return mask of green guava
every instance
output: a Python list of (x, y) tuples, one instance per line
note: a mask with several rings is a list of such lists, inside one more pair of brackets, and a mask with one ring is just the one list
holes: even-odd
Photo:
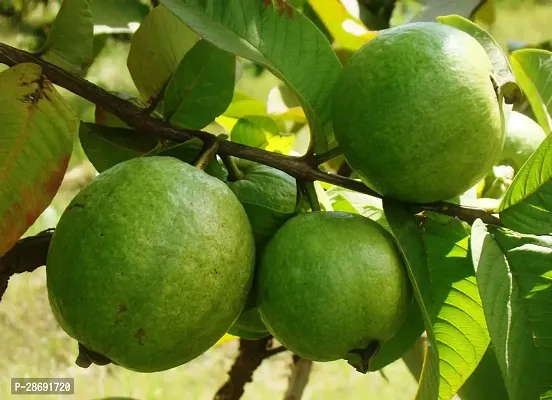
[(251, 286), (255, 259), (254, 239), (246, 213), (236, 197), (224, 183), (194, 167), (171, 157), (154, 156), (129, 160), (108, 169), (77, 195), (64, 212), (53, 236), (47, 260), (47, 287), (52, 310), (61, 327), (72, 337), (88, 348), (131, 370), (142, 372), (152, 372), (170, 369), (197, 357), (217, 342), (237, 319), (244, 306)]
[(432, 22), (422, 22), (402, 25), (383, 31), (364, 45), (347, 63), (335, 87), (332, 103), (333, 122), (336, 139), (347, 160), (366, 185), (385, 196), (409, 202), (428, 203), (452, 198), (466, 191), (484, 177), (497, 160), (504, 142), (504, 126), (501, 109), (492, 79), (493, 67), (483, 47), (469, 35), (455, 28)]
[[(244, 174), (241, 179), (234, 181), (229, 181), (228, 185), (242, 204), (248, 216), (254, 235), (258, 258), (262, 252), (267, 242), (286, 221), (296, 214), (297, 188), (295, 178), (277, 169), (260, 164), (244, 160), (238, 160), (235, 165)], [(243, 311), (228, 333), (247, 339), (259, 339), (269, 334), (259, 314), (254, 296), (254, 290), (252, 290), (247, 303)]]
[(544, 140), (547, 136), (543, 129), (535, 121), (521, 113), (513, 111), (508, 120), (506, 126), (506, 134), (505, 141), (502, 153), (497, 165), (510, 165), (516, 173)]
[(288, 221), (275, 235), (266, 247), (257, 270), (257, 294), (260, 313), (263, 321), (274, 337), (295, 354), (314, 361), (330, 361), (340, 359), (349, 359), (350, 355), (393, 337), (405, 320), (407, 305), (411, 298), (411, 290), (404, 263), (392, 236), (377, 223), (363, 216), (342, 212), (313, 212), (298, 215)]

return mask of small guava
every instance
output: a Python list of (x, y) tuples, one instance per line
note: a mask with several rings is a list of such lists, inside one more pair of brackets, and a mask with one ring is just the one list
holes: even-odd
[(516, 173), (544, 140), (547, 136), (543, 129), (535, 121), (523, 114), (513, 111), (508, 119), (506, 127), (506, 134), (505, 141), (502, 153), (497, 165), (510, 165)]
[(474, 38), (460, 30), (434, 22), (420, 22), (407, 24), (382, 31), (355, 53), (345, 66), (335, 87), (332, 104), (333, 125), (336, 138), (346, 159), (367, 185), (384, 196), (415, 203), (428, 203), (450, 199), (463, 193), (483, 178), (497, 160), (504, 142), (504, 125), (493, 78), (493, 67), (485, 50)]
[(237, 319), (245, 304), (252, 282), (255, 252), (252, 230), (243, 207), (229, 188), (221, 181), (192, 166), (171, 157), (154, 157), (135, 158), (119, 164), (105, 171), (75, 197), (62, 215), (53, 237), (47, 260), (47, 285), (50, 303), (55, 317), (65, 331), (88, 349), (104, 356), (128, 369), (141, 372), (152, 372), (170, 369), (197, 357), (217, 342)]
[(405, 321), (407, 306), (411, 298), (411, 290), (404, 263), (393, 237), (377, 223), (363, 216), (342, 212), (313, 212), (298, 215), (286, 222), (266, 246), (257, 273), (257, 292), (259, 309), (263, 322), (278, 341), (295, 354), (314, 361), (329, 361), (350, 358), (351, 354), (361, 352), (393, 337)]
[[(243, 174), (243, 178), (233, 181), (229, 181), (228, 185), (243, 205), (253, 230), (258, 259), (267, 242), (286, 221), (296, 214), (297, 188), (295, 178), (274, 168), (245, 160), (237, 160), (236, 166)], [(269, 335), (256, 306), (255, 290), (253, 287), (246, 306), (228, 333), (247, 339), (258, 339)]]

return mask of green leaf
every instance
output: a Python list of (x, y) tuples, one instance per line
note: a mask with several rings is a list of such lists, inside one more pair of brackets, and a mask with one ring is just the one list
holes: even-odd
[(58, 190), (67, 168), (78, 127), (78, 118), (54, 87), (42, 74), (41, 66), (33, 64), (21, 64), (0, 73), (0, 125), (0, 256), (9, 250), (48, 206)]
[(542, 234), (552, 233), (552, 135), (548, 135), (538, 148), (531, 156), (516, 175), (512, 183), (506, 192), (498, 209), (502, 221), (507, 227), (523, 233)]
[(238, 160), (236, 164), (239, 170), (244, 174), (242, 179), (228, 183), (228, 185), (242, 204), (250, 220), (258, 250), (267, 242), (286, 221), (296, 214), (297, 196), (296, 178), (274, 168), (244, 160)]
[(92, 18), (94, 26), (94, 33), (99, 34), (130, 33), (135, 32), (131, 25), (140, 23), (150, 11), (149, 7), (139, 0), (90, 0), (92, 11)]
[(43, 59), (75, 74), (82, 75), (93, 59), (93, 41), (94, 43), (92, 16), (89, 0), (74, 0), (63, 2), (54, 22), (50, 29), (47, 39), (43, 46), (39, 51)]
[(328, 30), (340, 47), (352, 51), (356, 51), (372, 38), (376, 36), (377, 32), (370, 32), (359, 19), (349, 13), (339, 0), (309, 0), (309, 4)]
[(513, 52), (510, 57), (511, 63), (519, 84), (529, 102), (537, 120), (545, 132), (550, 132), (552, 128), (552, 52), (544, 50), (534, 49), (521, 49)]
[(476, 0), (424, 0), (419, 2), (423, 4), (422, 9), (412, 18), (410, 22), (433, 21), (442, 15), (456, 14), (465, 18), (471, 18), (474, 12), (486, 1)]
[(438, 22), (447, 25), (457, 28), (469, 34), (479, 42), (486, 51), (492, 64), (497, 82), (500, 86), (510, 83), (515, 83), (515, 77), (507, 57), (502, 49), (490, 34), (476, 24), (463, 17), (456, 15), (449, 15), (436, 18)]
[(494, 349), (491, 344), (487, 349), (479, 364), (476, 369), (457, 393), (461, 400), (478, 400), (501, 399), (508, 399), (508, 395), (499, 365), (498, 364)]
[(227, 117), (240, 119), (239, 118), (250, 116), (263, 116), (267, 115), (267, 109), (266, 104), (259, 101), (239, 91), (235, 91), (233, 96), (232, 101), (229, 106), (225, 111), (223, 115)]
[(384, 198), (383, 203), (385, 214), (406, 264), (408, 273), (412, 286), (414, 296), (419, 306), (426, 330), (428, 339), (428, 350), (427, 350), (416, 399), (425, 400), (437, 399), (439, 395), (439, 359), (437, 342), (433, 329), (430, 315), (433, 296), (430, 273), (425, 252), (424, 243), (418, 226), (411, 211), (402, 203)]
[(524, 235), (509, 230), (485, 225), (479, 220), (473, 224), (471, 244), (478, 285), (491, 338), (507, 389), (511, 400), (552, 399), (552, 333), (552, 237)]
[(208, 125), (224, 112), (232, 101), (235, 79), (236, 60), (232, 54), (225, 51), (204, 40), (200, 40), (183, 58), (167, 86), (163, 102), (163, 114), (166, 119), (179, 126), (189, 129), (201, 129)]
[(430, 217), (425, 220), (421, 226), (423, 240), (431, 277), (433, 296), (430, 314), (434, 334), (437, 342), (439, 359), (439, 399), (450, 399), (458, 390), (477, 367), (489, 344), (489, 336), (485, 321), (484, 313), (476, 282), (473, 265), (468, 254), (469, 230), (463, 222), (450, 218), (436, 220)]
[(276, 3), (258, 0), (230, 0), (215, 2), (208, 0), (163, 0), (163, 4), (201, 36), (223, 49), (266, 66), (292, 88), (300, 100), (309, 121), (315, 151), (320, 152), (327, 150), (334, 142), (331, 119), (331, 93), (341, 71), (341, 65), (329, 42), (309, 19), (281, 0)]
[(156, 98), (168, 82), (187, 52), (199, 41), (199, 37), (171, 12), (162, 6), (158, 6), (146, 17), (133, 37), (127, 62), (128, 69), (139, 92), (146, 102)]
[(87, 157), (98, 172), (102, 172), (121, 162), (144, 155), (157, 147), (158, 141), (151, 135), (129, 129), (117, 127), (111, 127), (90, 123), (81, 122), (79, 132), (79, 136), (82, 147)]
[(290, 134), (282, 135), (280, 129), (275, 121), (271, 118), (267, 116), (248, 116), (250, 117), (240, 118), (233, 128), (230, 135), (233, 142), (239, 143), (271, 151), (279, 152), (285, 154), (289, 153), (294, 143), (294, 135)]

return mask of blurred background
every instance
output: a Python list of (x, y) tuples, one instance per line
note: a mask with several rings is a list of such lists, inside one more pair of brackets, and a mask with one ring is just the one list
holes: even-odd
[[(129, 397), (136, 399), (210, 399), (227, 378), (226, 374), (237, 352), (236, 340), (218, 344), (202, 356), (187, 364), (166, 372), (150, 374), (138, 374), (111, 365), (104, 367), (93, 365), (87, 369), (78, 368), (74, 362), (77, 355), (77, 344), (59, 328), (49, 308), (45, 284), (45, 269), (41, 268), (31, 274), (18, 275), (11, 278), (7, 291), (0, 304), (0, 399), (11, 398), (9, 379), (13, 377), (75, 377), (77, 399), (99, 399), (109, 397)], [(95, 13), (96, 57), (85, 77), (105, 89), (138, 96), (126, 65), (132, 33), (151, 8), (150, 2), (138, 0), (92, 0), (102, 12)], [(382, 373), (359, 374), (344, 362), (315, 363), (304, 395), (304, 399), (411, 399), (416, 391), (416, 381), (401, 360), (384, 369)], [(552, 1), (538, 0), (495, 0), (471, 16), (492, 34), (506, 52), (526, 46), (550, 49), (552, 34)], [(60, 6), (60, 0), (0, 0), (0, 41), (33, 52), (39, 49)], [(370, 29), (380, 29), (406, 22), (431, 5), (437, 14), (464, 12), (467, 3), (478, 4), (467, 0), (414, 1), (359, 0), (360, 6), (354, 1), (343, 1), (351, 13), (356, 13)], [(56, 198), (25, 235), (32, 235), (54, 226), (72, 197), (95, 176), (96, 172), (77, 142), (66, 178)], [(246, 387), (244, 399), (281, 399), (286, 389), (291, 355), (283, 353), (266, 360), (255, 373), (253, 382)], [(270, 106), (275, 96), (269, 96), (281, 82), (267, 71), (243, 59), (238, 90)], [(83, 121), (94, 121), (94, 105), (64, 90), (59, 89)], [(297, 140), (294, 148), (299, 152), (306, 146), (305, 141)], [(303, 8), (304, 13), (315, 12), (308, 5)], [(213, 125), (210, 129), (221, 133), (221, 126)], [(341, 60), (346, 60), (348, 52), (340, 52)], [(305, 3), (297, 0), (289, 3)]]

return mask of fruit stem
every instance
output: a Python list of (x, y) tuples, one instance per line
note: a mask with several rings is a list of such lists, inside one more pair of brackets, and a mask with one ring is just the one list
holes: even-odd
[(194, 164), (194, 166), (202, 170), (206, 170), (205, 169), (215, 157), (220, 145), (218, 138), (208, 145), (207, 144), (205, 149)]
[(319, 201), (313, 181), (302, 181), (301, 184), (310, 204), (312, 211), (321, 211), (320, 203)]
[(227, 155), (223, 155), (225, 156), (221, 156), (221, 158), (228, 172), (228, 181), (237, 181), (243, 178), (244, 174), (243, 173), (237, 166), (232, 157)]

